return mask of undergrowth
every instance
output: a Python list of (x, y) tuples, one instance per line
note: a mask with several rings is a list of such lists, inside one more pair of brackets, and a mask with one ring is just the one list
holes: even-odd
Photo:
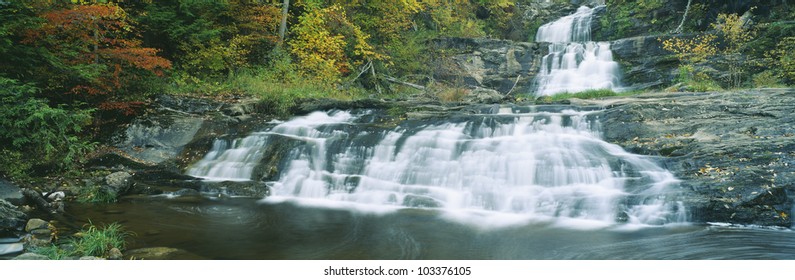
[(52, 260), (59, 260), (74, 257), (91, 256), (108, 258), (111, 249), (116, 248), (120, 250), (124, 250), (126, 245), (125, 239), (133, 234), (124, 230), (120, 224), (116, 223), (112, 223), (100, 228), (90, 222), (85, 227), (72, 238), (63, 243), (58, 245), (52, 244), (48, 246), (35, 247), (32, 252), (46, 256)]

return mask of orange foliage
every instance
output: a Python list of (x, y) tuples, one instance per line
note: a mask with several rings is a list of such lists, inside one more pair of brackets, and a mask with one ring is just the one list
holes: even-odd
[[(40, 16), (46, 21), (41, 27), (29, 31), (22, 43), (43, 47), (50, 51), (63, 64), (78, 72), (81, 81), (71, 85), (70, 93), (85, 95), (110, 95), (122, 89), (126, 83), (138, 77), (134, 70), (142, 70), (158, 75), (163, 75), (163, 70), (171, 68), (171, 62), (157, 55), (158, 50), (141, 46), (141, 41), (137, 38), (124, 10), (116, 5), (94, 4), (96, 5), (77, 5), (70, 8), (48, 11)], [(99, 67), (81, 67), (94, 65)], [(98, 102), (108, 102), (106, 99)]]

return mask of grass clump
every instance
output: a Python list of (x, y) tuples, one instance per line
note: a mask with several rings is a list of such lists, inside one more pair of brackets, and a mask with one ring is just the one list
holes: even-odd
[(74, 237), (59, 245), (52, 245), (33, 248), (32, 252), (46, 256), (52, 260), (59, 260), (74, 257), (90, 256), (107, 258), (111, 249), (116, 248), (119, 250), (124, 250), (126, 245), (125, 239), (133, 234), (124, 230), (119, 223), (112, 223), (103, 227), (98, 227), (90, 222), (80, 232), (76, 233)]
[(83, 187), (78, 190), (77, 197), (77, 201), (80, 203), (94, 203), (101, 204), (116, 203), (118, 195), (112, 190), (108, 188), (93, 184), (89, 184)]
[(549, 96), (542, 96), (535, 99), (540, 102), (553, 102), (565, 100), (574, 98), (583, 99), (590, 99), (607, 97), (620, 96), (632, 95), (640, 93), (638, 91), (623, 92), (619, 93), (614, 91), (610, 89), (594, 89), (574, 93), (564, 92)]

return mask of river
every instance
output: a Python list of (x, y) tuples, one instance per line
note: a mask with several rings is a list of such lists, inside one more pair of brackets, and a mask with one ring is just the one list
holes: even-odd
[(134, 232), (129, 248), (165, 246), (182, 249), (194, 254), (178, 257), (185, 259), (286, 259), (298, 260), (319, 259), (510, 259), (540, 260), (603, 259), (795, 259), (795, 232), (789, 229), (700, 224), (680, 224), (661, 226), (630, 227), (618, 225), (594, 229), (578, 229), (550, 222), (534, 222), (495, 226), (449, 220), (440, 210), (418, 209), (404, 209), (389, 213), (377, 213), (307, 206), (291, 202), (265, 203), (261, 200), (238, 198), (171, 198), (161, 197), (131, 197), (114, 204), (101, 206), (72, 204), (67, 211), (79, 223), (91, 221), (95, 224), (119, 222), (128, 230)]

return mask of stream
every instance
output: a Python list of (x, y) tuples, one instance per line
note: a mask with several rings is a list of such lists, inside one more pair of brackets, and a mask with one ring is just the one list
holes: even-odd
[(321, 259), (523, 259), (527, 260), (612, 259), (795, 259), (795, 232), (786, 229), (716, 225), (693, 225), (685, 224), (628, 228), (620, 226), (597, 229), (578, 229), (542, 222), (491, 228), (447, 220), (437, 211), (406, 209), (390, 213), (375, 214), (346, 210), (302, 206), (289, 202), (271, 204), (252, 199), (212, 199), (208, 198), (190, 199), (158, 197), (133, 197), (112, 205), (98, 206), (72, 204), (69, 214), (100, 224), (119, 221), (126, 229), (136, 233), (129, 245), (130, 249), (162, 246), (183, 249), (193, 254), (178, 257), (182, 259), (289, 259), (298, 260)]

